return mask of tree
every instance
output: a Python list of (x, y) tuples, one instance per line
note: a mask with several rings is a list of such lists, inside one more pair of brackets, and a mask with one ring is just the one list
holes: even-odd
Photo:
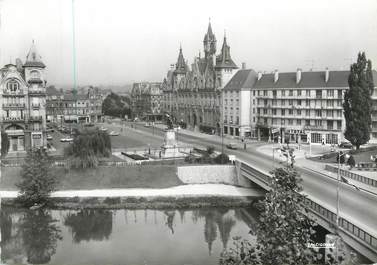
[(374, 85), (372, 73), (372, 65), (371, 61), (366, 59), (365, 52), (358, 54), (357, 62), (351, 65), (350, 73), (348, 78), (349, 90), (345, 92), (343, 106), (346, 123), (345, 138), (351, 142), (358, 150), (361, 145), (366, 143), (370, 140), (371, 120), (371, 103), (372, 105), (371, 95), (373, 91)]
[(40, 209), (36, 211), (27, 211), (21, 220), (21, 224), (20, 229), (22, 234), (22, 238), (23, 246), (25, 250), (27, 257), (28, 263), (33, 264), (43, 264), (48, 263), (51, 259), (51, 257), (55, 254), (58, 240), (62, 240), (61, 231), (56, 223), (57, 221), (52, 216), (50, 212), (44, 209)]
[(65, 155), (69, 157), (69, 163), (71, 167), (78, 168), (92, 168), (97, 167), (99, 162), (99, 158), (104, 157), (109, 157), (111, 154), (111, 141), (110, 137), (107, 132), (101, 131), (98, 128), (94, 129), (85, 128), (85, 129), (77, 131), (74, 138), (73, 143), (68, 146), (65, 150)]
[(51, 170), (52, 162), (47, 153), (44, 149), (40, 148), (41, 149), (34, 149), (28, 152), (25, 160), (25, 164), (22, 166), (21, 175), (21, 181), (15, 185), (20, 189), (18, 199), (25, 206), (29, 207), (35, 204), (46, 204), (49, 200), (51, 192), (55, 191), (57, 183), (57, 179), (53, 174)]
[(5, 156), (8, 153), (10, 144), (8, 136), (6, 132), (5, 131), (1, 131), (1, 140), (0, 138), (1, 144), (1, 156)]
[(114, 93), (110, 93), (104, 100), (102, 104), (102, 108), (104, 115), (106, 115), (116, 117), (124, 117), (125, 115), (129, 115), (131, 114), (130, 107), (131, 101), (130, 103), (130, 98), (125, 96), (118, 96), (120, 95)]
[(271, 190), (267, 193), (265, 198), (259, 205), (261, 212), (257, 232), (257, 241), (255, 247), (248, 240), (243, 240), (239, 237), (234, 238), (235, 247), (223, 253), (219, 264), (239, 264), (278, 265), (282, 264), (291, 265), (301, 264), (304, 265), (315, 261), (315, 255), (308, 245), (309, 243), (313, 243), (312, 237), (315, 232), (313, 228), (314, 224), (303, 212), (306, 208), (304, 202), (305, 198), (299, 192), (303, 189), (299, 185), (301, 178), (295, 169), (288, 167), (284, 168), (279, 168), (272, 171), (272, 181)]

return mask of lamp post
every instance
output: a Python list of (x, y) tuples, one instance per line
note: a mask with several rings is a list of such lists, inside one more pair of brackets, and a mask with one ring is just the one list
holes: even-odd
[(341, 157), (342, 157), (347, 153), (342, 153), (341, 155), (341, 151), (338, 151), (338, 163), (337, 180), (337, 191), (336, 195), (337, 199), (336, 214), (336, 225), (338, 230), (339, 228), (339, 218), (340, 200), (340, 167), (340, 163)]

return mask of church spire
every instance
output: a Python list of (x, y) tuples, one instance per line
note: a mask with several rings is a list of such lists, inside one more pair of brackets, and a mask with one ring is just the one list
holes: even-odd
[(230, 46), (227, 44), (226, 31), (224, 31), (224, 37), (221, 53), (217, 58), (216, 63), (216, 68), (227, 68), (236, 69), (238, 68), (236, 64), (233, 61), (230, 54)]
[(177, 62), (175, 66), (176, 66), (176, 68), (174, 72), (177, 73), (185, 73), (187, 69), (187, 67), (183, 54), (182, 49), (182, 45), (180, 44), (179, 54), (178, 57)]
[(203, 43), (204, 45), (205, 57), (207, 58), (210, 56), (215, 54), (216, 52), (216, 38), (213, 32), (211, 25), (211, 21), (209, 19), (209, 22), (207, 32), (204, 37)]

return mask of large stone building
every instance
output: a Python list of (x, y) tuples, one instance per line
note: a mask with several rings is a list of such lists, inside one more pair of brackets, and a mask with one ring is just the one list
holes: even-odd
[(163, 82), (163, 107), (164, 111), (170, 114), (176, 122), (191, 129), (212, 133), (216, 131), (219, 135), (221, 131), (221, 91), (224, 86), (232, 77), (238, 67), (233, 61), (230, 54), (230, 49), (225, 36), (223, 42), (220, 54), (216, 56), (216, 47), (217, 41), (210, 24), (203, 40), (204, 50), (204, 57), (199, 56), (195, 58), (190, 68), (183, 55), (182, 48), (180, 48), (178, 58), (176, 63), (168, 72), (167, 76)]
[(97, 87), (89, 87), (81, 91), (77, 94), (67, 91), (59, 90), (53, 87), (47, 87), (47, 102), (46, 106), (47, 114), (47, 121), (56, 123), (71, 122), (81, 122), (87, 123), (100, 121), (102, 117), (102, 108), (103, 96)]
[[(274, 73), (265, 74), (256, 73), (252, 70), (241, 70), (233, 77), (223, 90), (223, 112), (224, 134), (235, 136), (259, 138), (263, 136), (272, 140), (283, 142), (287, 140), (291, 142), (308, 142), (320, 144), (338, 144), (344, 140), (345, 122), (343, 111), (343, 102), (344, 92), (349, 89), (348, 82), (349, 71), (314, 71), (304, 72), (300, 68), (295, 72), (278, 73), (277, 69)], [(371, 142), (376, 141), (376, 112), (372, 113), (372, 129)], [(374, 79), (377, 80), (377, 72), (373, 71)], [(374, 100), (374, 110), (376, 105), (377, 100)], [(374, 98), (377, 92), (375, 89)]]
[(46, 92), (45, 65), (42, 61), (33, 42), (28, 54), (27, 54), (25, 63), (23, 65), (20, 59), (16, 59), (16, 65), (10, 63), (4, 66), (0, 71), (0, 113), (1, 117), (0, 122), (1, 129), (7, 133), (10, 143), (9, 152), (14, 152), (25, 151), (35, 147), (44, 147), (47, 145), (46, 134), (46, 112), (45, 108), (46, 102)]
[(163, 95), (162, 94), (161, 83), (155, 82), (142, 82), (138, 83), (134, 83), (131, 92), (131, 104), (132, 114), (135, 118), (151, 120), (161, 120), (162, 116), (162, 99)]

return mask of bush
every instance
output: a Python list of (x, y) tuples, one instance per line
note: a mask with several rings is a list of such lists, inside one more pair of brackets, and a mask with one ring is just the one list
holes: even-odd
[(346, 163), (345, 162), (345, 156), (343, 152), (341, 151), (338, 153), (337, 154), (336, 162), (342, 164)]
[(208, 155), (209, 155), (213, 154), (215, 150), (215, 147), (213, 146), (207, 146), (207, 150), (206, 148)]
[(347, 163), (351, 168), (355, 167), (355, 163), (356, 165), (354, 157), (351, 155), (348, 160)]
[(227, 154), (223, 153), (222, 153), (218, 155), (214, 160), (216, 164), (228, 164), (230, 162), (229, 157)]

